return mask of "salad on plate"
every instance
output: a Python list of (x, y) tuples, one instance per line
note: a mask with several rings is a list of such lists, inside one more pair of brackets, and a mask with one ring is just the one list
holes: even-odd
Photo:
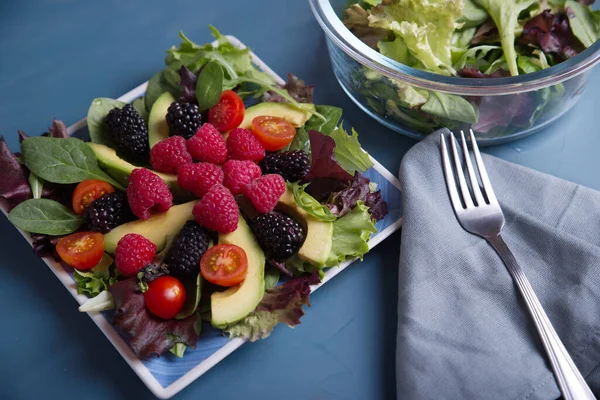
[(361, 258), (369, 251), (368, 238), (377, 231), (374, 224), (387, 214), (387, 206), (376, 186), (363, 173), (374, 166), (369, 156), (361, 149), (356, 131), (344, 131), (341, 108), (313, 103), (313, 88), (291, 73), (285, 85), (278, 85), (271, 76), (253, 65), (248, 48), (237, 48), (211, 26), (217, 44), (197, 45), (180, 32), (181, 44), (166, 51), (165, 68), (150, 79), (145, 95), (128, 104), (109, 98), (93, 99), (87, 117), (90, 142), (69, 136), (63, 122), (54, 119), (48, 133), (31, 137), (20, 131), (21, 152), (13, 154), (0, 138), (0, 169), (6, 173), (0, 185), (0, 196), (10, 211), (8, 218), (18, 228), (30, 234), (36, 254), (53, 256), (72, 269), (77, 291), (90, 297), (80, 307), (80, 312), (105, 312), (139, 358), (169, 352), (182, 357), (186, 349), (195, 347), (204, 321), (230, 336), (253, 340), (267, 337), (278, 323), (296, 326), (304, 314), (303, 305), (309, 305), (310, 285), (320, 283), (325, 270), (351, 258)]

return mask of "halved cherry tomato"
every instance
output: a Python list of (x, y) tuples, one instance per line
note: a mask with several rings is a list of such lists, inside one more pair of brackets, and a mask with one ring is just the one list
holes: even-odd
[(151, 281), (148, 285), (148, 289), (144, 294), (145, 303), (152, 314), (164, 319), (172, 319), (181, 311), (186, 299), (186, 291), (180, 280), (170, 276), (163, 276)]
[(280, 150), (292, 141), (296, 133), (295, 127), (285, 119), (273, 116), (258, 116), (252, 120), (252, 129), (253, 133), (267, 151), (273, 151)]
[(236, 285), (242, 282), (246, 277), (248, 266), (248, 261), (245, 251), (239, 246), (228, 244), (220, 244), (212, 247), (207, 250), (202, 257), (200, 263), (200, 267), (202, 275), (206, 280), (216, 285), (228, 287)]
[(102, 257), (104, 252), (104, 237), (101, 233), (95, 232), (79, 232), (63, 237), (57, 242), (56, 251), (65, 263), (79, 270), (85, 271), (91, 269), (98, 264)]
[(73, 192), (72, 201), (73, 210), (76, 214), (81, 215), (84, 213), (84, 209), (90, 205), (95, 200), (105, 194), (111, 193), (115, 191), (114, 187), (108, 183), (100, 180), (87, 179), (79, 183)]
[(245, 113), (245, 108), (242, 99), (234, 92), (230, 90), (224, 90), (219, 101), (216, 105), (209, 109), (208, 118), (209, 122), (213, 125), (221, 132), (226, 132), (237, 128), (243, 121)]

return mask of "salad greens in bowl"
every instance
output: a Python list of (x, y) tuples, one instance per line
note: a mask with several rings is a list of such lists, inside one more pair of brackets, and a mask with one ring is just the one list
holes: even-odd
[(356, 104), (381, 123), (400, 133), (419, 139), (439, 128), (473, 129), (482, 144), (498, 144), (528, 135), (556, 120), (577, 103), (583, 91), (592, 67), (600, 61), (600, 14), (593, 0), (366, 0), (348, 2), (344, 0), (309, 0), (314, 14), (324, 31), (333, 70), (342, 88)]

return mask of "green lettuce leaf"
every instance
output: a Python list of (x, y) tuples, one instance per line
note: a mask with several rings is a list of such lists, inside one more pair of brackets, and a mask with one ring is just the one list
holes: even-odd
[(581, 42), (586, 48), (589, 47), (597, 41), (600, 35), (600, 18), (599, 14), (593, 12), (590, 7), (573, 0), (567, 0), (565, 3), (565, 9), (567, 9), (567, 15), (572, 32)]
[(377, 231), (366, 206), (360, 200), (354, 209), (349, 213), (333, 222), (333, 243), (330, 255), (325, 265), (329, 267), (338, 265), (348, 257), (357, 257), (362, 260), (363, 255), (369, 251), (368, 241), (372, 233), (376, 233)]
[(340, 123), (340, 125), (337, 129), (333, 130), (329, 136), (335, 141), (335, 157), (337, 161), (343, 169), (352, 174), (356, 171), (364, 172), (369, 169), (374, 165), (367, 153), (363, 151), (358, 139), (358, 134), (352, 127), (352, 133), (350, 136), (342, 127), (343, 123)]
[(425, 69), (442, 74), (450, 75), (455, 73), (452, 64), (451, 50), (453, 32), (461, 25), (456, 22), (462, 16), (463, 0), (430, 1), (416, 0), (397, 0), (391, 4), (378, 6), (371, 9), (369, 17), (369, 26), (393, 31), (397, 38), (401, 38), (412, 55), (420, 61)]
[(431, 92), (431, 93), (426, 103), (422, 106), (421, 110), (435, 116), (450, 120), (463, 122), (473, 124), (477, 123), (478, 119), (478, 110), (470, 103), (462, 97), (441, 92)]
[(508, 69), (513, 76), (518, 75), (517, 56), (515, 48), (515, 32), (518, 27), (518, 19), (521, 12), (534, 5), (538, 5), (538, 0), (514, 0), (510, 1), (504, 0), (475, 0), (475, 2), (487, 12), (494, 21), (500, 34), (503, 51), (508, 65)]
[(464, 5), (462, 11), (462, 15), (457, 21), (462, 24), (462, 28), (468, 28), (477, 27), (485, 22), (489, 17), (486, 11), (480, 7), (474, 2), (477, 0), (464, 0)]
[(92, 269), (88, 271), (80, 271), (75, 269), (73, 276), (75, 280), (77, 288), (77, 292), (80, 294), (85, 294), (91, 297), (95, 297), (112, 285), (117, 281), (119, 275), (116, 268), (111, 268), (113, 260), (108, 254), (104, 254), (99, 263)]
[(315, 218), (322, 221), (336, 221), (336, 216), (331, 213), (328, 207), (322, 204), (303, 190), (310, 184), (299, 185), (301, 184), (297, 183), (287, 183), (288, 187), (293, 193), (296, 204), (303, 209), (309, 214)]

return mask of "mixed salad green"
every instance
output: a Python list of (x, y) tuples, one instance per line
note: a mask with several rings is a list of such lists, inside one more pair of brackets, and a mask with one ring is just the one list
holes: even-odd
[(253, 65), (249, 50), (237, 48), (211, 26), (218, 45), (198, 45), (180, 33), (181, 44), (168, 50), (164, 69), (150, 79), (145, 95), (129, 104), (106, 98), (93, 99), (87, 116), (90, 142), (69, 136), (63, 122), (56, 120), (43, 136), (31, 137), (20, 131), (21, 153), (12, 153), (0, 137), (0, 168), (4, 173), (0, 194), (10, 210), (8, 218), (15, 226), (31, 234), (34, 249), (40, 256), (52, 256), (72, 268), (77, 291), (90, 297), (79, 309), (86, 312), (111, 311), (114, 323), (140, 358), (169, 351), (178, 356), (196, 345), (204, 321), (232, 336), (253, 340), (267, 337), (277, 324), (298, 325), (308, 303), (311, 285), (321, 282), (325, 269), (368, 252), (370, 235), (376, 232), (375, 223), (387, 214), (387, 206), (376, 187), (362, 174), (374, 165), (362, 149), (354, 129), (349, 135), (343, 128), (341, 108), (313, 104), (313, 88), (291, 74), (284, 86)]
[[(562, 62), (578, 54), (598, 40), (600, 33), (600, 11), (591, 11), (592, 0), (366, 0), (350, 4), (344, 12), (343, 23), (362, 41), (382, 54), (405, 65), (437, 74), (480, 79), (492, 79), (531, 73), (545, 69)], [(527, 129), (543, 116), (552, 116), (569, 89), (560, 84), (534, 92), (520, 94), (512, 96), (464, 97), (412, 87), (400, 81), (389, 79), (374, 71), (366, 69), (354, 72), (351, 83), (365, 98), (365, 102), (379, 114), (399, 120), (417, 131), (427, 133), (441, 126), (455, 127), (470, 126), (478, 132), (491, 135), (501, 135), (515, 129)], [(508, 109), (504, 116), (500, 116), (496, 109)], [(574, 91), (578, 90), (578, 83), (573, 83)]]

